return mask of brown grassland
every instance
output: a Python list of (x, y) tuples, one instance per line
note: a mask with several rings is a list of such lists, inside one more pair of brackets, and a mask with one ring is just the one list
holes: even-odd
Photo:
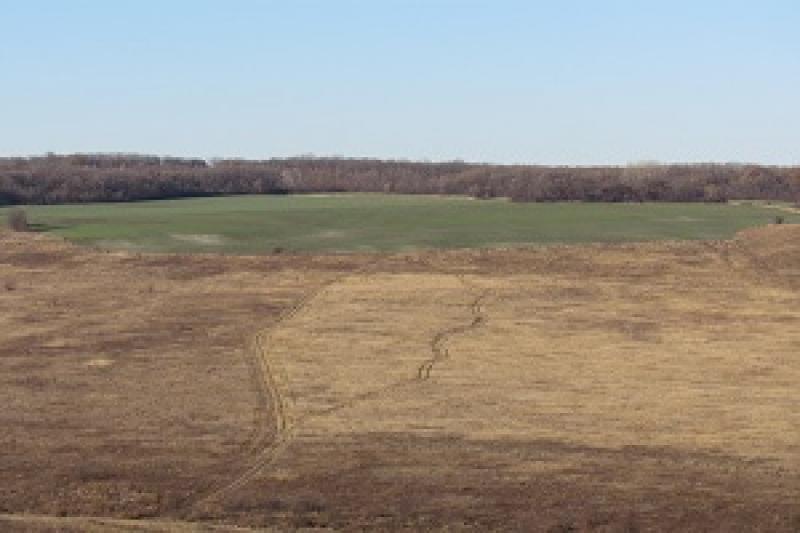
[(96, 251), (37, 234), (0, 234), (0, 531), (220, 531), (258, 529), (513, 531), (800, 531), (800, 226), (784, 225), (750, 230), (729, 241), (535, 247), (510, 250), (467, 250), (374, 255), (183, 256)]

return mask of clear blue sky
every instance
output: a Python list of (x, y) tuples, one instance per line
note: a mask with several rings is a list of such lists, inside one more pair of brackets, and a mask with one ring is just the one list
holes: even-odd
[(800, 163), (800, 2), (796, 0), (593, 1), (439, 0), (51, 0), (0, 0), (0, 155), (102, 151), (141, 152), (168, 155), (266, 157), (304, 154), (563, 164), (599, 164), (638, 161), (746, 161), (783, 164)]

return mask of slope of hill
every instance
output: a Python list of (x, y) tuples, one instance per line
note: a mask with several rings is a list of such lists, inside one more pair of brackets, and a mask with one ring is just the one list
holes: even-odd
[[(532, 249), (414, 252), (386, 255), (231, 257), (99, 253), (37, 235), (0, 234), (0, 352), (2, 448), (1, 523), (45, 528), (96, 526), (152, 531), (171, 526), (201, 529), (207, 526), (397, 530), (743, 530), (795, 531), (800, 523), (800, 410), (797, 405), (800, 333), (800, 226), (784, 225), (749, 231), (730, 241), (536, 247)], [(139, 520), (124, 523), (86, 516)]]

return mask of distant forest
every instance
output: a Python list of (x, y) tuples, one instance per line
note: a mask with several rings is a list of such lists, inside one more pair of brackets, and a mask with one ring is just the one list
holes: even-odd
[(210, 160), (119, 154), (77, 154), (19, 158), (0, 158), (0, 205), (111, 202), (234, 194), (274, 194), (340, 192), (375, 192), (417, 194), (469, 195), (478, 198), (507, 197), (514, 201), (531, 202), (572, 201), (603, 202), (675, 201), (680, 202), (722, 202), (731, 199), (758, 199), (800, 202), (800, 168), (738, 164), (642, 164), (623, 166), (585, 167), (475, 164), (460, 162), (418, 162), (364, 159), (303, 157), (257, 161), (232, 159)]

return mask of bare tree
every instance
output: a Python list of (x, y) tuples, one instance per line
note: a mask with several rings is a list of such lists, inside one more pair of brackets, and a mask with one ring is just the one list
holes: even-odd
[(48, 204), (138, 200), (234, 194), (272, 194), (329, 192), (382, 192), (408, 194), (433, 194), (472, 195), (478, 197), (508, 197), (516, 201), (548, 202), (553, 201), (624, 202), (649, 201), (710, 202), (752, 199), (800, 202), (800, 167), (784, 167), (734, 164), (663, 164), (644, 162), (621, 166), (591, 167), (524, 165), (496, 165), (455, 161), (438, 163), (356, 158), (303, 156), (291, 158), (262, 160), (220, 159), (211, 161), (131, 154), (85, 154), (51, 155), (44, 157), (0, 158), (0, 205)]

